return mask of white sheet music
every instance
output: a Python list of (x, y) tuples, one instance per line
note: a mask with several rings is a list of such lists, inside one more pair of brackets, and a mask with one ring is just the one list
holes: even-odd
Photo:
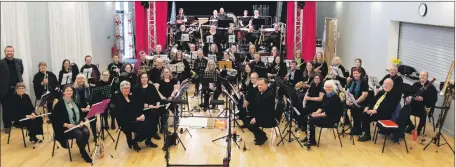
[(181, 37), (181, 41), (183, 42), (190, 41), (189, 34), (182, 34)]
[(61, 85), (71, 84), (72, 82), (72, 73), (66, 73), (62, 75), (62, 78)]
[(92, 75), (92, 73), (93, 69), (91, 68), (87, 68), (83, 70), (83, 74), (87, 77), (85, 78), (93, 78)]
[(274, 56), (261, 56), (261, 61), (263, 61), (265, 63), (270, 62), (268, 63), (272, 63), (274, 59)]
[(177, 64), (168, 64), (167, 67), (173, 72), (177, 72)]
[(207, 43), (213, 43), (213, 36), (211, 35), (207, 36), (206, 39)]
[(213, 60), (215, 63), (217, 59), (215, 54), (208, 54), (208, 58), (209, 60)]
[(228, 42), (231, 43), (235, 43), (235, 35), (230, 35), (228, 36), (229, 38)]
[(153, 60), (155, 56), (146, 56), (145, 58), (148, 60)]

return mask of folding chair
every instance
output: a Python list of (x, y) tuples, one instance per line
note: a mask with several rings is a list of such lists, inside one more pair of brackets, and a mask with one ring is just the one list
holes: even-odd
[[(377, 125), (374, 130), (374, 143), (375, 145), (378, 137), (378, 135), (380, 130), (390, 132), (397, 131), (401, 133), (405, 133), (404, 132), (397, 124), (390, 120), (380, 120), (375, 124)], [(386, 143), (387, 136), (390, 136), (388, 135), (383, 135), (385, 136), (382, 149), (382, 152), (383, 154), (384, 150)], [(404, 139), (405, 147), (408, 154), (408, 149), (405, 137), (405, 135), (402, 137), (398, 137)], [(378, 126), (378, 130), (377, 128)]]
[(335, 123), (329, 126), (321, 126), (315, 125), (315, 127), (320, 127), (319, 137), (318, 138), (317, 147), (319, 147), (320, 140), (321, 136), (322, 129), (326, 128), (328, 129), (332, 129), (334, 136), (335, 140), (336, 138), (336, 133), (334, 131), (335, 128), (337, 132), (337, 136), (339, 139), (339, 141), (342, 148), (342, 143), (340, 137), (341, 134), (339, 133), (338, 129), (338, 125), (339, 121)]
[[(27, 132), (24, 133), (24, 126), (23, 125), (19, 125), (21, 126), (21, 130), (22, 134), (23, 142), (25, 149), (27, 147), (26, 144), (25, 137)], [(13, 130), (11, 128), (8, 134), (7, 144), (11, 143), (10, 142), (10, 140), (11, 134)], [(13, 120), (12, 122), (14, 122)]]
[[(65, 140), (68, 147), (67, 149), (69, 154), (70, 162), (72, 161), (71, 149), (73, 145), (73, 140), (76, 138), (67, 138), (67, 140)], [(54, 135), (53, 144), (52, 157), (54, 157), (54, 154), (56, 145), (55, 134)], [(90, 145), (89, 143), (87, 144), (88, 150), (90, 153)], [(69, 144), (68, 140), (71, 140), (71, 144)], [(58, 150), (58, 145), (57, 148)]]

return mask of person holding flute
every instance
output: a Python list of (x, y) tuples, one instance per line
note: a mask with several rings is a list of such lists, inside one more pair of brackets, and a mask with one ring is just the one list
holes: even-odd
[[(76, 142), (79, 148), (82, 158), (88, 163), (92, 162), (91, 158), (85, 149), (89, 139), (90, 135), (89, 129), (87, 127), (84, 123), (85, 118), (83, 117), (82, 110), (80, 106), (76, 104), (73, 98), (73, 88), (69, 85), (65, 85), (63, 89), (63, 93), (62, 97), (56, 104), (54, 108), (53, 117), (53, 121), (52, 121), (55, 134), (55, 139), (60, 143), (63, 148), (68, 148), (68, 144), (66, 140), (72, 138), (76, 139)], [(65, 133), (68, 129), (69, 131)]]

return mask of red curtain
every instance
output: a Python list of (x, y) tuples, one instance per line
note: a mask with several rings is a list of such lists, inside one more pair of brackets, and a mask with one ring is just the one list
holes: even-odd
[(287, 31), (286, 42), (286, 46), (287, 59), (293, 59), (294, 55), (294, 39), (295, 37), (294, 32), (295, 24), (294, 26), (295, 20), (295, 11), (294, 13), (295, 6), (295, 2), (293, 1), (288, 1), (287, 4), (287, 20), (286, 24), (287, 26), (286, 33)]
[[(163, 51), (166, 47), (167, 29), (167, 17), (168, 1), (157, 1), (155, 2), (156, 8), (156, 36), (157, 44), (158, 44), (162, 45)], [(154, 47), (156, 46), (151, 46)]]
[(305, 61), (307, 61), (312, 60), (316, 52), (316, 2), (306, 1), (305, 4), (303, 11), (303, 18), (302, 39), (302, 54)]
[(144, 51), (148, 54), (148, 36), (147, 13), (146, 9), (141, 5), (141, 1), (136, 1), (135, 4), (135, 31), (136, 35), (135, 37), (136, 47), (135, 45), (136, 51), (136, 56), (138, 60), (140, 57), (139, 51)]

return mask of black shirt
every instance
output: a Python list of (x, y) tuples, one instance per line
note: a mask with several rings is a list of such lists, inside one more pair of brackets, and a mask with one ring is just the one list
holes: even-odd
[[(366, 81), (358, 80), (360, 81), (353, 80), (348, 87), (349, 91), (355, 98), (356, 101), (362, 94), (362, 92), (368, 92), (369, 90), (369, 86), (367, 82)], [(366, 99), (358, 104), (361, 106), (363, 106), (365, 105), (367, 101), (367, 96)], [(358, 94), (355, 93), (356, 88), (358, 84), (361, 84), (359, 90)]]
[(120, 71), (119, 72), (119, 73), (116, 72), (112, 69), (116, 69), (112, 67), (114, 66), (118, 67), (116, 68), (120, 70), (122, 68), (123, 64), (119, 62), (120, 63), (115, 64), (114, 61), (112, 64), (111, 62), (108, 66), (108, 69), (110, 73), (110, 80), (111, 80), (115, 77), (119, 77)]
[[(312, 83), (308, 91), (309, 91), (308, 97), (319, 97), (320, 95), (320, 93), (325, 93), (325, 92), (323, 88), (323, 84), (321, 83), (317, 85), (314, 83)], [(322, 103), (320, 100), (319, 102), (315, 101), (310, 101), (310, 100), (306, 102), (306, 107), (317, 107), (317, 108), (321, 106), (322, 104)]]
[[(420, 96), (423, 97), (423, 101), (419, 101), (413, 100), (411, 104), (412, 112), (413, 113), (422, 114), (426, 113), (424, 112), (425, 107), (429, 108), (434, 106), (437, 101), (437, 95), (438, 93), (435, 87), (431, 84)], [(422, 84), (418, 81), (419, 82), (414, 83), (411, 88), (413, 95), (418, 92), (418, 91), (429, 83), (429, 81), (426, 81), (424, 85), (420, 85)]]
[(322, 109), (328, 119), (332, 121), (337, 122), (337, 121), (342, 115), (343, 110), (341, 101), (338, 95), (336, 94), (328, 95), (327, 92), (324, 96), (323, 100)]
[(25, 118), (26, 115), (29, 115), (33, 113), (34, 112), (34, 108), (31, 101), (30, 97), (28, 94), (24, 94), (21, 96), (14, 94), (12, 98), (13, 106), (15, 106), (15, 110), (14, 114), (15, 120)]
[(163, 67), (159, 69), (157, 67), (153, 67), (149, 72), (149, 76), (150, 80), (154, 83), (158, 83), (160, 81), (160, 77), (162, 73), (163, 69)]
[(19, 81), (19, 79), (16, 72), (16, 66), (14, 60), (15, 59), (10, 60), (6, 59), (9, 72), (10, 79), (9, 84), (11, 86), (16, 86), (16, 85)]
[(174, 89), (174, 85), (178, 84), (178, 83), (177, 79), (174, 78), (172, 79), (168, 82), (167, 82), (164, 80), (163, 79), (159, 81), (159, 91), (163, 96), (167, 98), (171, 96)]

